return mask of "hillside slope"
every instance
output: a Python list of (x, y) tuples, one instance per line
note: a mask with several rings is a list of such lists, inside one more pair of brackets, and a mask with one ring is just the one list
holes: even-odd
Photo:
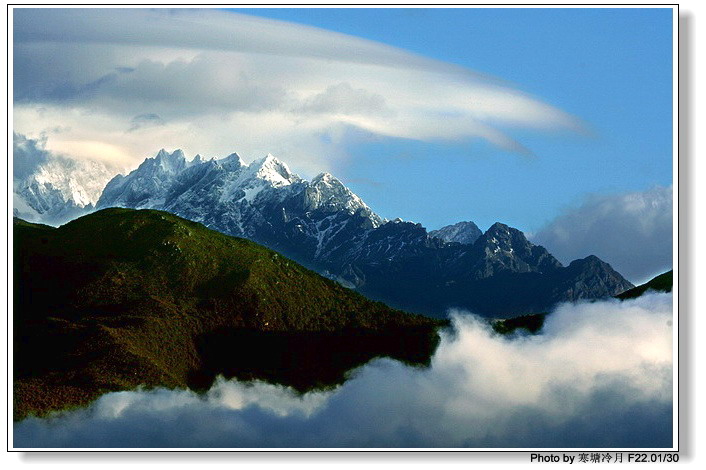
[(618, 298), (622, 300), (640, 297), (642, 295), (649, 290), (660, 292), (671, 292), (673, 285), (673, 270), (669, 271), (657, 276), (646, 283), (640, 285), (624, 292), (616, 296)]
[(394, 310), (369, 300), (253, 242), (228, 236), (167, 213), (150, 210), (106, 209), (83, 217), (56, 229), (15, 219), (14, 228), (14, 334), (15, 418), (86, 403), (105, 392), (133, 388), (139, 385), (201, 388), (209, 386), (216, 374), (283, 383), (302, 390), (333, 385), (344, 380), (346, 371), (377, 356), (388, 356), (413, 363), (426, 364), (438, 340), (436, 329), (442, 322)]

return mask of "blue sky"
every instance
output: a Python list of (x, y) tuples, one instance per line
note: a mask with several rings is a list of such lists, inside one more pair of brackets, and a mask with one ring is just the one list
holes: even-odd
[(236, 11), (314, 26), (375, 40), (506, 80), (518, 88), (585, 121), (592, 135), (519, 131), (523, 141), (536, 155), (535, 159), (509, 153), (478, 141), (422, 143), (403, 139), (376, 138), (351, 144), (348, 150), (353, 158), (340, 163), (335, 172), (381, 215), (419, 221), (430, 229), (469, 218), (484, 229), (497, 220), (534, 232), (566, 206), (580, 203), (587, 193), (612, 193), (643, 190), (655, 185), (669, 186), (672, 182), (672, 11), (668, 9), (536, 9), (264, 9)]

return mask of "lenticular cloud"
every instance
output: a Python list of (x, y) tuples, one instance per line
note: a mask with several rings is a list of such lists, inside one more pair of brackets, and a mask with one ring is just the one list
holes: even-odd
[(672, 447), (672, 294), (650, 294), (629, 302), (608, 301), (560, 305), (548, 318), (541, 335), (496, 336), (484, 321), (466, 312), (452, 312), (453, 327), (445, 332), (429, 369), (411, 368), (389, 359), (376, 360), (354, 372), (350, 380), (336, 390), (299, 395), (284, 387), (262, 383), (245, 383), (219, 379), (207, 394), (160, 389), (106, 394), (88, 408), (56, 415), (47, 419), (29, 418), (14, 425), (14, 447), (473, 447), (477, 448), (576, 447)]
[(15, 9), (13, 15), (14, 129), (34, 138), (61, 123), (63, 132), (52, 134), (48, 149), (83, 160), (108, 155), (113, 163), (130, 167), (146, 148), (159, 148), (167, 142), (190, 153), (227, 154), (236, 142), (243, 155), (258, 155), (271, 151), (289, 156), (297, 165), (314, 174), (329, 167), (331, 158), (346, 158), (346, 146), (361, 130), (383, 138), (397, 138), (436, 142), (464, 142), (480, 139), (509, 152), (532, 154), (514, 135), (516, 130), (585, 132), (584, 124), (576, 118), (508, 84), (465, 68), (366, 39), (302, 25), (216, 10), (166, 9)]

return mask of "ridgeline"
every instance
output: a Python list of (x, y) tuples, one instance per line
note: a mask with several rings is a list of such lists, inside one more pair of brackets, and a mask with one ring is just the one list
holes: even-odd
[(624, 292), (616, 296), (616, 298), (623, 300), (635, 298), (639, 297), (649, 290), (660, 292), (671, 292), (673, 285), (673, 270), (669, 271), (657, 276), (646, 283), (635, 287)]

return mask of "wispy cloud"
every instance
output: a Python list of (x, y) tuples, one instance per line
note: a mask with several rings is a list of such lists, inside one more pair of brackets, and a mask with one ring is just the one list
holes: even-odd
[(49, 419), (28, 418), (14, 426), (14, 446), (85, 447), (434, 447), (670, 447), (672, 443), (672, 294), (651, 294), (633, 301), (611, 301), (562, 305), (548, 318), (543, 335), (509, 338), (496, 336), (483, 321), (460, 311), (454, 315), (454, 331), (446, 333), (429, 369), (415, 369), (390, 360), (378, 360), (358, 370), (349, 381), (335, 391), (298, 395), (288, 389), (261, 383), (249, 384), (220, 380), (205, 396), (185, 391), (156, 390), (106, 394), (88, 409), (69, 412)]
[(144, 113), (136, 116), (132, 118), (131, 122), (131, 126), (128, 130), (128, 132), (132, 132), (142, 128), (150, 128), (154, 126), (164, 125), (164, 121), (162, 120), (160, 116), (154, 113)]
[[(14, 89), (16, 130), (32, 136), (60, 122), (73, 130), (53, 138), (48, 144), (53, 150), (70, 150), (68, 142), (99, 142), (136, 161), (155, 149), (166, 145), (183, 148), (188, 152), (222, 156), (235, 149), (252, 157), (271, 150), (286, 156), (293, 164), (315, 172), (330, 166), (330, 159), (345, 158), (342, 140), (322, 141), (320, 136), (341, 126), (356, 127), (383, 136), (425, 140), (458, 140), (480, 138), (509, 151), (531, 153), (511, 135), (513, 128), (581, 130), (581, 124), (573, 117), (499, 81), (470, 70), (368, 40), (306, 26), (214, 10), (86, 9), (15, 9), (14, 14)], [(166, 124), (150, 134), (124, 135), (135, 115), (158, 114)]]
[[(39, 42), (84, 44), (92, 42), (205, 50), (246, 52), (278, 56), (301, 57), (410, 69), (437, 70), (443, 73), (479, 77), (483, 76), (458, 66), (434, 60), (393, 47), (361, 38), (312, 27), (241, 14), (207, 9), (29, 9), (14, 10), (14, 38), (16, 42), (25, 43)], [(145, 29), (141, 26), (152, 26)]]

